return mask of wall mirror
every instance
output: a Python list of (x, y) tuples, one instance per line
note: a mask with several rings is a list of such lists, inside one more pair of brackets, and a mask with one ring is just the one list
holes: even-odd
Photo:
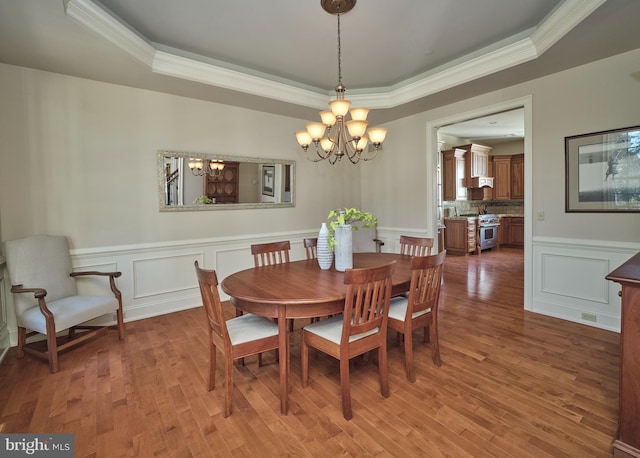
[(159, 151), (157, 156), (158, 172), (158, 190), (160, 211), (196, 211), (292, 207), (296, 204), (294, 198), (295, 180), (295, 161), (175, 151)]

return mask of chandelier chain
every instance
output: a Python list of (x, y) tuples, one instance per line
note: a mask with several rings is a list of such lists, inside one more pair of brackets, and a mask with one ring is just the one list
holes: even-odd
[[(342, 83), (341, 22), (342, 5), (345, 13), (351, 10), (355, 4), (357, 0), (321, 0), (322, 8), (329, 13), (337, 16), (338, 77), (338, 84), (335, 88), (336, 98), (329, 102), (330, 110), (320, 111), (321, 122), (312, 122), (307, 124), (305, 130), (295, 132), (296, 139), (306, 154), (312, 144), (316, 154), (307, 155), (307, 159), (313, 162), (327, 160), (330, 164), (334, 164), (345, 156), (351, 163), (356, 164), (361, 160), (366, 161), (374, 159), (380, 150), (388, 129), (381, 127), (368, 128), (367, 114), (370, 110), (366, 108), (355, 108), (349, 109), (351, 102), (343, 97), (346, 89)], [(369, 142), (373, 148), (367, 148)], [(348, 114), (352, 119), (347, 118)]]
[(341, 36), (340, 17), (340, 13), (339, 10), (337, 15), (338, 35), (338, 82), (340, 86), (342, 86), (342, 82), (341, 77), (342, 76), (341, 69)]

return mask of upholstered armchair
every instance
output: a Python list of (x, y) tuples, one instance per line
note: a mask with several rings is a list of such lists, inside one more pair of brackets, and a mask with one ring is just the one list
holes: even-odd
[[(65, 236), (36, 235), (22, 239), (4, 242), (4, 249), (9, 277), (12, 287), (18, 331), (17, 357), (22, 358), (26, 352), (48, 360), (51, 374), (59, 371), (58, 354), (107, 330), (107, 326), (88, 326), (83, 324), (104, 315), (115, 313), (120, 341), (125, 338), (121, 293), (116, 286), (115, 279), (120, 276), (121, 272), (73, 272), (68, 243)], [(76, 278), (89, 275), (109, 278), (109, 285), (114, 296), (95, 296), (79, 295), (76, 286)], [(27, 338), (39, 334), (46, 336), (46, 346), (40, 341), (27, 343)], [(57, 337), (57, 333), (68, 330), (67, 336)], [(77, 329), (83, 331), (76, 334)]]

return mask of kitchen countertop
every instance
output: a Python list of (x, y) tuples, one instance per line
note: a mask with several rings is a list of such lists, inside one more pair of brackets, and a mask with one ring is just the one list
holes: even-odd
[[(477, 219), (479, 215), (475, 215), (473, 216), (457, 216), (445, 217), (444, 220), (460, 220)], [(524, 218), (524, 214), (495, 214), (496, 216), (501, 217), (520, 217)]]

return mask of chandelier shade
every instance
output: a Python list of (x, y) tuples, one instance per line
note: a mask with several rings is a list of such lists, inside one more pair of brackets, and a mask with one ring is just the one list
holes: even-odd
[[(320, 111), (321, 122), (313, 122), (306, 124), (306, 130), (296, 131), (295, 135), (298, 142), (307, 155), (307, 159), (313, 162), (328, 160), (332, 165), (346, 156), (353, 165), (362, 160), (367, 161), (375, 158), (386, 137), (387, 129), (380, 127), (368, 128), (367, 117), (370, 109), (360, 107), (350, 109), (351, 101), (344, 99), (345, 87), (342, 83), (341, 60), (341, 52), (340, 15), (350, 11), (355, 5), (357, 0), (321, 0), (321, 7), (329, 13), (337, 15), (338, 47), (338, 84), (335, 89), (337, 97), (329, 102), (330, 110)], [(315, 155), (309, 156), (309, 147), (313, 144)], [(373, 147), (373, 151), (366, 150), (370, 141)], [(349, 114), (351, 120), (346, 120)]]
[(204, 161), (201, 159), (196, 159), (190, 158), (188, 164), (188, 165), (193, 175), (198, 176), (203, 176), (206, 174), (212, 177), (220, 176), (224, 167), (224, 162), (220, 160), (216, 160)]

